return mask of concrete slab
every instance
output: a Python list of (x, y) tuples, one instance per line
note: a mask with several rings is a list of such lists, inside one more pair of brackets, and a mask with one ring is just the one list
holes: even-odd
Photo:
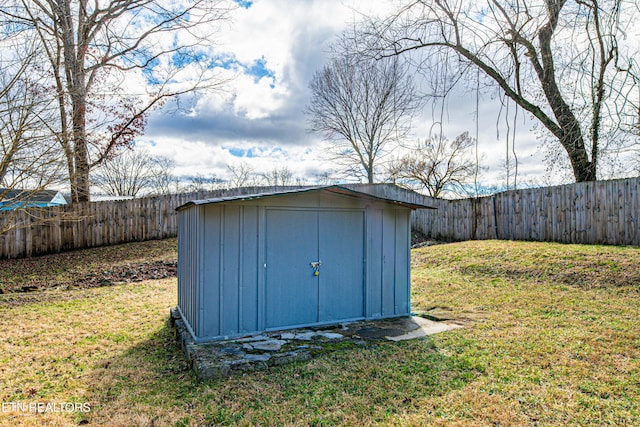
[(442, 322), (438, 322), (420, 317), (416, 316), (413, 316), (405, 320), (407, 325), (416, 326), (404, 334), (384, 336), (386, 338), (395, 342), (424, 337), (430, 335), (439, 333), (461, 327), (460, 325), (450, 324)]
[(338, 340), (343, 338), (344, 337), (343, 335), (339, 333), (327, 332), (319, 332), (315, 335), (320, 336), (329, 339), (336, 339)]
[[(298, 361), (308, 360), (315, 356), (339, 349), (374, 346), (376, 341), (386, 340), (400, 341), (425, 337), (432, 334), (444, 332), (461, 326), (452, 323), (440, 322), (417, 316), (367, 321), (360, 321), (328, 326), (324, 328), (315, 327), (265, 333), (236, 339), (203, 343), (195, 343), (181, 320), (177, 309), (171, 309), (171, 315), (177, 338), (197, 376), (202, 380), (225, 377), (236, 372), (243, 372), (256, 370)], [(339, 342), (339, 346), (334, 345)]]
[(279, 351), (282, 347), (284, 345), (288, 343), (288, 340), (269, 339), (265, 341), (252, 342), (251, 346), (253, 347), (253, 350), (271, 351)]

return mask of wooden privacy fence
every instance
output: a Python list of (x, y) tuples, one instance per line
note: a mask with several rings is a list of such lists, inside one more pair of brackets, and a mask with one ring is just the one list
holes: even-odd
[(418, 213), (415, 223), (423, 225), (431, 237), (450, 240), (497, 239), (544, 241), (572, 243), (627, 245), (640, 245), (640, 178), (582, 183), (560, 186), (509, 191), (487, 197), (454, 201), (437, 201), (440, 215), (430, 218), (424, 216), (432, 213)]
[(471, 199), (453, 200), (433, 199), (390, 186), (369, 190), (379, 194), (433, 206), (437, 210), (417, 210), (412, 217), (412, 226), (432, 239), (451, 241), (498, 239), (563, 242), (572, 243), (624, 245), (640, 246), (640, 177), (618, 180), (591, 182), (559, 186), (508, 191), (485, 197)]
[[(479, 239), (496, 239), (550, 241), (576, 243), (627, 245), (640, 246), (640, 177), (621, 180), (591, 182), (560, 186), (509, 191), (475, 199), (449, 200), (434, 199), (391, 185), (350, 184), (345, 186), (372, 194), (435, 207), (436, 210), (420, 209), (412, 214), (412, 226), (432, 239), (455, 241)], [(12, 213), (0, 212), (0, 230), (9, 220), (18, 226), (0, 236), (0, 258), (16, 258), (105, 245), (170, 237), (178, 234), (175, 208), (191, 200), (223, 196), (300, 188), (293, 187), (256, 187), (200, 193), (190, 193), (117, 201), (92, 202), (42, 209), (30, 209)]]
[(16, 211), (0, 211), (0, 231), (8, 221), (13, 225), (9, 231), (0, 235), (0, 258), (11, 258), (26, 257), (70, 250), (171, 237), (177, 235), (177, 220), (175, 208), (191, 200), (282, 189), (293, 187), (254, 187), (218, 191), (178, 194), (126, 200), (90, 202), (47, 208), (33, 208)]

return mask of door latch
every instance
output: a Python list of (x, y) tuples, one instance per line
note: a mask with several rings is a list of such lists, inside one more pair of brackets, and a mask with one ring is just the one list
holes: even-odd
[(319, 272), (320, 266), (322, 265), (321, 261), (317, 261), (315, 262), (310, 262), (310, 264), (314, 271), (314, 276), (319, 276), (320, 273)]

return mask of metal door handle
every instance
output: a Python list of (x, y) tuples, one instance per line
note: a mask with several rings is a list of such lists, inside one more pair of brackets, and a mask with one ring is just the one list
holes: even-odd
[(319, 270), (322, 263), (320, 262), (322, 261), (318, 261), (314, 262), (310, 262), (310, 264), (314, 271), (314, 276), (319, 276)]

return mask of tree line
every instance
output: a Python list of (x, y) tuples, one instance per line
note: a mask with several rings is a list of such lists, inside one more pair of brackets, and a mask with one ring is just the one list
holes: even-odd
[[(228, 177), (222, 177), (198, 172), (187, 176), (177, 176), (173, 170), (175, 165), (172, 160), (164, 156), (151, 155), (146, 149), (134, 148), (104, 162), (95, 172), (92, 176), (92, 184), (103, 194), (109, 196), (133, 198), (139, 197), (194, 192), (201, 192), (244, 187), (273, 186), (284, 186), (303, 185), (309, 183), (303, 177), (297, 176), (286, 166), (282, 166), (260, 171), (243, 161), (227, 166)], [(328, 184), (332, 180), (326, 176), (316, 177), (316, 183)]]

